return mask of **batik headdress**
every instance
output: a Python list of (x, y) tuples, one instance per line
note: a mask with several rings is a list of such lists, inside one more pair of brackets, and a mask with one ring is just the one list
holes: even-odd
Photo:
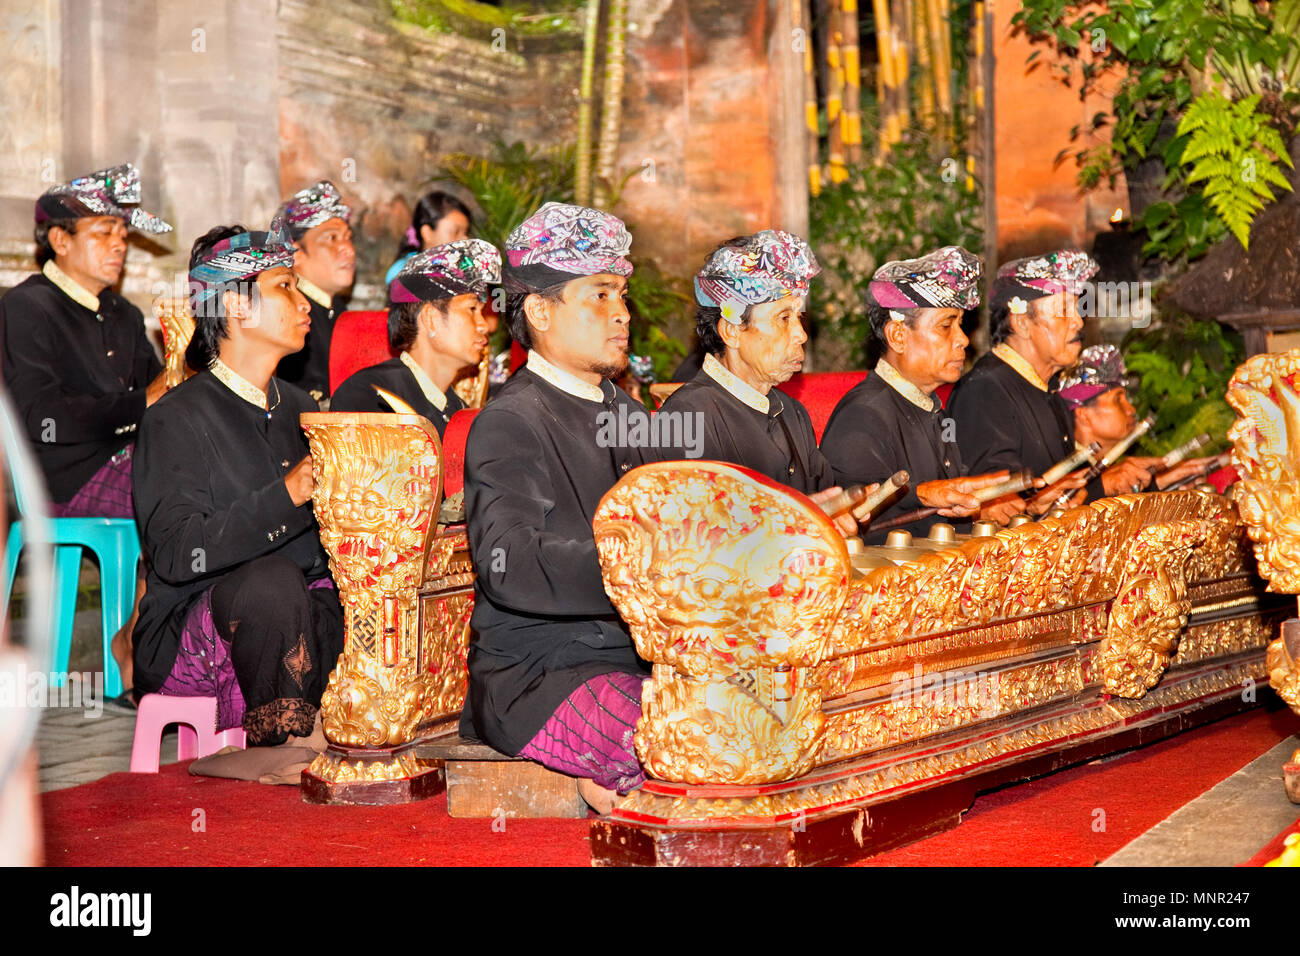
[(630, 249), (631, 237), (624, 223), (616, 217), (596, 209), (570, 204), (548, 202), (511, 232), (506, 241), (507, 265), (504, 270), (507, 289), (512, 292), (538, 291), (578, 277), (602, 274), (630, 276), (633, 266), (626, 257)]
[(501, 282), (501, 255), (495, 247), (482, 239), (463, 239), (435, 246), (409, 257), (388, 287), (390, 300), (394, 304), (430, 301), (471, 293), (486, 301), (489, 286)]
[(333, 218), (338, 218), (346, 222), (350, 221), (351, 208), (343, 202), (337, 188), (330, 181), (322, 180), (296, 193), (282, 206), (277, 215), (283, 218), (291, 234), (297, 238), (308, 230)]
[(991, 306), (995, 311), (1004, 305), (1012, 305), (1012, 311), (1023, 312), (1023, 308), (1015, 307), (1030, 300), (1064, 292), (1074, 295), (1081, 295), (1085, 283), (1098, 272), (1099, 266), (1088, 254), (1077, 250), (1060, 250), (1046, 255), (1014, 260), (999, 267), (993, 287)]
[(1061, 397), (1074, 408), (1099, 395), (1116, 388), (1125, 387), (1128, 382), (1127, 370), (1122, 355), (1117, 347), (1111, 344), (1099, 344), (1083, 349), (1076, 365), (1062, 372), (1058, 380), (1057, 390)]
[(887, 262), (876, 271), (869, 285), (869, 291), (876, 304), (885, 309), (948, 308), (967, 310), (977, 308), (980, 302), (979, 283), (982, 271), (981, 262), (976, 256), (957, 246), (948, 246), (914, 259)]
[[(35, 206), (35, 220), (38, 225), (51, 220), (61, 220), (100, 216), (111, 216), (125, 220), (129, 228), (145, 233), (160, 234), (172, 231), (172, 226), (154, 215), (138, 207), (141, 197), (140, 173), (130, 162), (95, 172), (52, 187), (37, 199)], [(124, 206), (135, 206), (131, 210)]]
[(252, 280), (262, 272), (281, 266), (292, 267), (295, 254), (295, 249), (283, 220), (277, 215), (266, 231), (245, 232), (223, 239), (204, 252), (200, 260), (191, 267), (189, 277), (193, 310), (195, 315), (200, 314), (201, 307), (227, 284)]
[(740, 244), (723, 246), (711, 254), (694, 281), (696, 300), (700, 305), (719, 308), (724, 320), (739, 325), (747, 306), (775, 301), (794, 295), (806, 296), (812, 279), (821, 271), (809, 244), (798, 237), (780, 230), (764, 230), (743, 239)]

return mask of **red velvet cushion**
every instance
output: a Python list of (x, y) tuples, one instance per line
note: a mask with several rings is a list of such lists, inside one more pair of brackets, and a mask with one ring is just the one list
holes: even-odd
[(844, 372), (798, 373), (785, 383), (777, 387), (802, 403), (808, 410), (817, 440), (820, 441), (824, 430), (835, 407), (845, 393), (864, 379), (866, 373), (861, 371)]
[(470, 427), (479, 409), (462, 409), (452, 415), (442, 437), (444, 498), (462, 490), (466, 441)]
[(386, 311), (345, 311), (338, 316), (331, 339), (329, 368), (331, 393), (337, 389), (346, 379), (359, 370), (382, 363), (398, 354), (389, 348)]

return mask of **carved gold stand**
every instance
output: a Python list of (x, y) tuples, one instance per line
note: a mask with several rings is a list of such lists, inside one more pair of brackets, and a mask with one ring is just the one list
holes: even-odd
[[(1240, 416), (1228, 433), (1233, 442), (1233, 461), (1241, 477), (1231, 490), (1255, 550), (1261, 576), (1268, 580), (1268, 590), (1293, 594), (1300, 593), (1300, 393), (1300, 349), (1284, 353), (1268, 353), (1254, 356), (1238, 368), (1230, 382), (1226, 398)], [(1280, 636), (1269, 645), (1267, 659), (1270, 684), (1294, 712), (1300, 713), (1300, 619), (1291, 619), (1283, 623)], [(1284, 767), (1285, 790), (1292, 802), (1300, 803), (1300, 749)]]
[(345, 614), (345, 645), (322, 699), (323, 727), (330, 745), (302, 775), (304, 800), (321, 803), (390, 803), (421, 799), (442, 790), (442, 770), (412, 753), (422, 735), (444, 729), (456, 718), (464, 699), (464, 661), (472, 593), (464, 528), (438, 526), (441, 498), (441, 447), (436, 430), (421, 416), (365, 413), (312, 413), (301, 416), (312, 452), (316, 485), (313, 504)]
[(185, 353), (195, 329), (195, 322), (189, 311), (189, 304), (183, 299), (160, 299), (155, 302), (153, 311), (160, 324), (164, 347), (164, 363), (165, 383), (169, 389), (178, 385), (192, 373), (186, 366)]

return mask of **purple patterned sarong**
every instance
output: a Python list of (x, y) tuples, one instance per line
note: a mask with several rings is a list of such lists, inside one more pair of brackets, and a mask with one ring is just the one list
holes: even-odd
[(132, 482), (133, 445), (127, 445), (96, 471), (68, 502), (51, 504), (51, 517), (99, 517), (133, 519)]
[(215, 697), (217, 701), (217, 732), (241, 726), (246, 707), (230, 657), (230, 644), (219, 637), (213, 618), (211, 604), (212, 588), (208, 588), (191, 609), (184, 622), (176, 660), (167, 679), (159, 689), (159, 694), (188, 697)]
[(518, 754), (564, 774), (591, 779), (600, 786), (623, 795), (640, 787), (646, 780), (632, 742), (636, 724), (642, 713), (641, 695), (644, 678), (621, 672), (610, 672), (588, 680), (571, 694)]
[[(213, 588), (207, 588), (190, 610), (183, 625), (177, 656), (167, 679), (158, 690), (161, 695), (215, 697), (217, 701), (217, 731), (242, 726), (246, 705), (231, 659), (229, 640), (221, 639), (214, 621), (211, 604)], [(334, 582), (327, 577), (308, 583), (308, 589), (334, 588)]]

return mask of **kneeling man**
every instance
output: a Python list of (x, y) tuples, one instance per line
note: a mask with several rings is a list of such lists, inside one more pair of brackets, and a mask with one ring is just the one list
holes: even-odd
[(312, 735), (323, 691), (343, 645), (343, 617), (311, 507), (314, 486), (311, 457), (298, 417), (317, 406), (305, 392), (272, 376), (279, 360), (301, 348), (310, 324), (307, 300), (295, 288), (292, 244), (276, 221), (269, 232), (248, 232), (241, 226), (217, 227), (194, 243), (189, 271), (196, 328), (185, 358), (199, 372), (161, 398), (143, 416), (136, 452), (134, 502), (142, 545), (150, 557), (147, 591), (135, 632), (135, 670), (138, 691), (217, 698), (218, 730), (243, 725), (249, 745), (275, 745)]
[(460, 732), (482, 739), (503, 753), (522, 756), (577, 778), (584, 800), (606, 812), (614, 797), (640, 787), (645, 779), (632, 742), (646, 669), (604, 589), (591, 522), (600, 499), (627, 471), (645, 462), (641, 448), (609, 446), (598, 438), (609, 415), (643, 417), (647, 410), (611, 383), (627, 365), (629, 312), (623, 299), (632, 267), (626, 256), (632, 241), (622, 221), (595, 209), (549, 202), (512, 232), (506, 247), (507, 316), (513, 338), (529, 351), (526, 364), (477, 415), (466, 442), (465, 491), (469, 538), (476, 569), (473, 641), (468, 653), (469, 689)]

